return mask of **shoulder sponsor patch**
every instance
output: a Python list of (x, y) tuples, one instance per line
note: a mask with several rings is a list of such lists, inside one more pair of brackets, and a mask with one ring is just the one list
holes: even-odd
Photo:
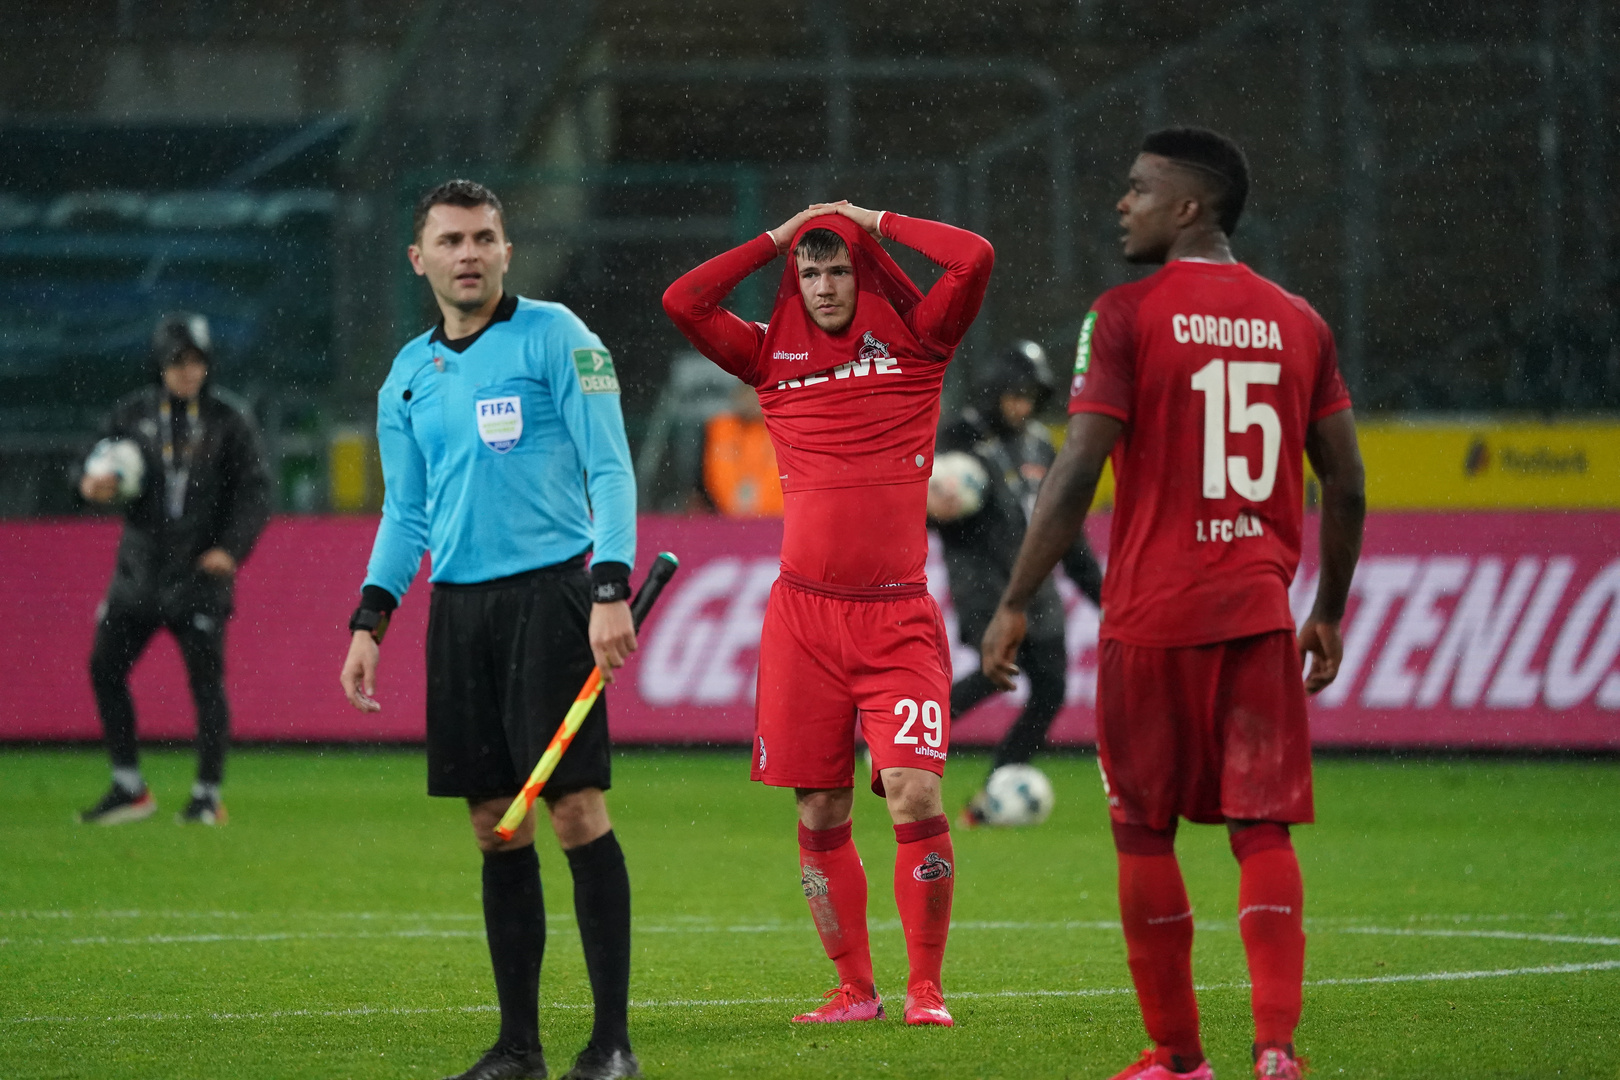
[(1077, 376), (1083, 376), (1088, 372), (1093, 334), (1098, 315), (1094, 309), (1086, 314), (1079, 333), (1075, 363), (1073, 373)]
[(619, 394), (620, 387), (610, 353), (604, 349), (581, 348), (573, 350), (572, 357), (582, 392), (587, 394), (604, 393)]
[(497, 453), (505, 454), (515, 446), (521, 437), (523, 425), (521, 396), (510, 396), (480, 400), (475, 403), (478, 434), (482, 441)]

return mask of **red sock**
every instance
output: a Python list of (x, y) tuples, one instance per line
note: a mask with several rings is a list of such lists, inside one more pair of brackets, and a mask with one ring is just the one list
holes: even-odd
[(849, 984), (869, 994), (875, 993), (866, 915), (868, 887), (864, 868), (852, 839), (851, 822), (828, 830), (811, 830), (800, 823), (799, 836), (802, 886), (827, 955), (835, 963), (840, 985)]
[(947, 815), (941, 814), (933, 818), (894, 826), (898, 844), (895, 873), (895, 898), (905, 936), (910, 970), (908, 987), (927, 980), (941, 987), (941, 970), (948, 933), (954, 886), (954, 856)]
[(1115, 825), (1119, 870), (1119, 900), (1130, 969), (1147, 1031), (1158, 1050), (1158, 1060), (1181, 1073), (1195, 1068), (1204, 1058), (1199, 1035), (1199, 1017), (1191, 970), (1193, 917), (1173, 847), (1174, 829), (1160, 833), (1143, 828)]
[(1239, 926), (1247, 957), (1252, 986), (1251, 1002), (1255, 1025), (1255, 1042), (1261, 1047), (1290, 1045), (1301, 1014), (1305, 939), (1303, 928), (1303, 886), (1299, 866), (1285, 825), (1261, 823), (1240, 830), (1232, 835), (1232, 848), (1240, 863)]

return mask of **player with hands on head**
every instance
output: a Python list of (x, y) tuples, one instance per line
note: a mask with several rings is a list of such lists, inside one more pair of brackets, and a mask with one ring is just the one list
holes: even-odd
[[(425, 194), (417, 207), (410, 263), (431, 288), (443, 320), (400, 350), (378, 395), (378, 442), (386, 488), (383, 510), (340, 678), (345, 696), (361, 712), (376, 711), (379, 644), (426, 551), (433, 556), (426, 645), (428, 794), (465, 799), (481, 857), (484, 919), (501, 1017), (497, 1042), (458, 1080), (500, 1080), (548, 1075), (539, 1033), (538, 982), (547, 933), (531, 811), (508, 839), (495, 830), (595, 666), (607, 682), (637, 646), (628, 587), (635, 548), (635, 489), (612, 359), (599, 338), (565, 306), (508, 295), (502, 287), (512, 254), (498, 197), (480, 184), (454, 179)], [(627, 1031), (631, 886), (603, 796), (612, 781), (606, 701), (598, 697), (541, 794), (573, 877), (575, 906), (595, 1008), (591, 1038), (566, 1078), (604, 1080), (641, 1075)]]
[[(1303, 1069), (1292, 1042), (1301, 1011), (1304, 953), (1303, 886), (1288, 827), (1314, 820), (1306, 697), (1332, 682), (1342, 654), (1339, 630), (1363, 533), (1364, 479), (1353, 419), (1331, 332), (1312, 307), (1234, 260), (1229, 243), (1248, 189), (1248, 163), (1232, 141), (1204, 129), (1174, 128), (1148, 134), (1130, 171), (1128, 189), (1117, 205), (1126, 261), (1163, 267), (1144, 279), (1103, 293), (1083, 322), (1071, 387), (1069, 433), (1040, 494), (1009, 583), (982, 643), (983, 671), (1010, 689), (1030, 597), (1080, 532), (1104, 460), (1111, 458), (1117, 488), (1103, 596), (1097, 706), (1099, 756), (1119, 863), (1119, 895), (1130, 968), (1152, 1047), (1115, 1080), (1208, 1080), (1191, 969), (1192, 914), (1173, 848), (1178, 819), (1227, 825), (1240, 872), (1238, 923), (1251, 974), (1255, 1073), (1269, 1080), (1297, 1080)], [(1300, 557), (1305, 456), (1321, 481), (1320, 574), (1314, 606), (1296, 639), (1287, 593)]]
[[(766, 234), (704, 263), (675, 281), (663, 295), (664, 310), (702, 354), (756, 389), (782, 474), (784, 517), (781, 575), (772, 589), (761, 638), (752, 777), (796, 792), (802, 889), (839, 982), (823, 1007), (794, 1018), (802, 1022), (868, 1021), (885, 1015), (874, 982), (866, 920), (867, 879), (851, 837), (855, 726), (858, 722), (873, 756), (871, 789), (886, 798), (898, 845), (893, 882), (909, 960), (906, 1023), (950, 1026), (940, 984), (956, 867), (939, 782), (948, 753), (950, 661), (941, 615), (926, 588), (926, 501), (945, 368), (981, 305), (995, 256), (987, 240), (949, 225), (837, 202), (814, 204)], [(720, 305), (737, 284), (781, 256), (786, 259), (768, 324), (745, 321)], [(880, 238), (909, 246), (942, 267), (944, 273), (924, 296), (879, 244)]]

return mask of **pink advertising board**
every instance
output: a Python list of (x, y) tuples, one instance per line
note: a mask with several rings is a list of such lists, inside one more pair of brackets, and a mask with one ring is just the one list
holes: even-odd
[[(1372, 517), (1344, 628), (1346, 658), (1340, 680), (1311, 703), (1317, 745), (1620, 749), (1620, 513), (1609, 512), (1385, 513)], [(274, 520), (241, 578), (228, 647), (228, 679), (237, 739), (411, 742), (421, 740), (426, 576), (419, 577), (385, 644), (379, 690), (383, 712), (361, 716), (343, 702), (336, 679), (347, 636), (344, 629), (375, 528), (374, 519), (305, 517)], [(644, 629), (641, 650), (608, 694), (615, 738), (622, 743), (749, 742), (760, 622), (777, 566), (780, 523), (651, 516), (641, 519), (641, 557), (666, 549), (679, 555), (683, 567)], [(86, 669), (96, 608), (112, 565), (118, 526), (104, 519), (0, 523), (0, 740), (86, 740), (100, 737)], [(184, 674), (172, 642), (160, 634), (132, 677), (142, 738), (190, 738), (193, 720)], [(1097, 613), (1060, 580), (1069, 609), (1069, 700), (1051, 734), (1057, 744), (1085, 744), (1093, 740)], [(968, 745), (992, 743), (1014, 718), (1018, 697), (993, 699), (953, 723), (953, 742)], [(930, 557), (929, 582), (954, 633), (945, 569), (936, 549)], [(1292, 594), (1301, 618), (1314, 591), (1315, 559), (1308, 551)], [(1100, 552), (1106, 549), (1106, 517), (1090, 530)], [(956, 645), (957, 670), (976, 662), (972, 650)]]

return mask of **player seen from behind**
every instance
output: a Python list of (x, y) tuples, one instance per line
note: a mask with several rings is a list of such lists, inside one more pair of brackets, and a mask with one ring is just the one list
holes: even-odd
[[(1056, 453), (1049, 432), (1034, 416), (1045, 406), (1055, 389), (1044, 349), (1031, 340), (1013, 343), (977, 382), (972, 403), (941, 428), (935, 452), (971, 455), (983, 470), (987, 481), (975, 507), (934, 485), (930, 487), (929, 512), (942, 540), (960, 639), (976, 649), (1006, 586), (1036, 495)], [(994, 749), (991, 768), (1028, 763), (1040, 747), (1065, 698), (1067, 667), (1064, 607), (1051, 577), (1037, 589), (1029, 610), (1029, 630), (1017, 656), (1020, 669), (1029, 681), (1029, 695), (1022, 711)], [(1063, 557), (1064, 571), (1092, 604), (1100, 603), (1101, 570), (1082, 535)], [(956, 680), (951, 689), (951, 716), (953, 724), (996, 691), (996, 685), (976, 667)], [(973, 828), (987, 821), (983, 787), (960, 812), (959, 823)]]
[[(898, 844), (893, 884), (910, 960), (905, 1015), (907, 1024), (953, 1024), (942, 997), (941, 972), (954, 885), (954, 857), (939, 789), (949, 743), (950, 660), (940, 612), (926, 590), (926, 498), (945, 367), (980, 307), (993, 263), (992, 247), (977, 235), (939, 223), (839, 203), (814, 205), (777, 228), (696, 268), (673, 283), (664, 295), (664, 310), (701, 353), (757, 389), (781, 470), (785, 505), (781, 573), (770, 595), (761, 641), (753, 779), (795, 789), (799, 818), (801, 885), (840, 983), (823, 1007), (795, 1018), (803, 1022), (871, 1020), (885, 1015), (874, 984), (866, 921), (867, 879), (851, 837), (855, 725), (857, 718), (873, 757), (872, 790), (886, 797)], [(720, 307), (732, 288), (780, 256), (787, 258), (768, 325), (748, 322)], [(943, 267), (944, 273), (925, 297), (883, 250), (879, 236), (912, 247)]]
[[(501, 1015), (497, 1042), (458, 1080), (502, 1080), (547, 1076), (538, 1023), (538, 982), (547, 933), (531, 811), (508, 841), (494, 829), (537, 762), (595, 664), (609, 681), (636, 644), (627, 584), (635, 550), (635, 493), (614, 368), (602, 341), (567, 308), (503, 293), (510, 256), (500, 201), (484, 186), (454, 179), (427, 193), (418, 204), (410, 260), (432, 289), (443, 320), (401, 349), (378, 395), (378, 443), (386, 486), (384, 507), (340, 677), (346, 696), (362, 712), (380, 708), (373, 697), (380, 646), (389, 618), (430, 550), (433, 576), (426, 637), (428, 794), (466, 799), (482, 865), (483, 912)], [(612, 766), (605, 702), (598, 698), (543, 792), (553, 831), (566, 855), (595, 1011), (591, 1038), (564, 1080), (610, 1080), (641, 1075), (627, 1033), (631, 886), (605, 804)]]
[[(1147, 135), (1118, 205), (1126, 260), (1164, 268), (1100, 296), (1086, 319), (1072, 381), (1068, 437), (1041, 492), (1010, 583), (982, 644), (983, 670), (1009, 689), (1029, 599), (1079, 533), (1105, 458), (1112, 457), (1116, 486), (1101, 632), (1097, 713), (1099, 752), (1119, 863), (1119, 896), (1130, 969), (1152, 1048), (1114, 1080), (1208, 1080), (1191, 969), (1193, 916), (1173, 849), (1178, 819), (1226, 824), (1240, 869), (1238, 923), (1251, 974), (1256, 1076), (1297, 1080), (1302, 1070), (1292, 1040), (1301, 1010), (1304, 949), (1302, 882), (1288, 827), (1314, 819), (1305, 695), (1331, 683), (1343, 656), (1339, 628), (1360, 546), (1364, 513), (1363, 473), (1350, 406), (1330, 330), (1309, 305), (1234, 260), (1228, 243), (1248, 193), (1248, 164), (1234, 143), (1210, 131), (1182, 128)], [(1296, 637), (1287, 593), (1299, 560), (1303, 519), (1302, 458), (1308, 456), (1321, 483), (1320, 576), (1313, 609)]]

